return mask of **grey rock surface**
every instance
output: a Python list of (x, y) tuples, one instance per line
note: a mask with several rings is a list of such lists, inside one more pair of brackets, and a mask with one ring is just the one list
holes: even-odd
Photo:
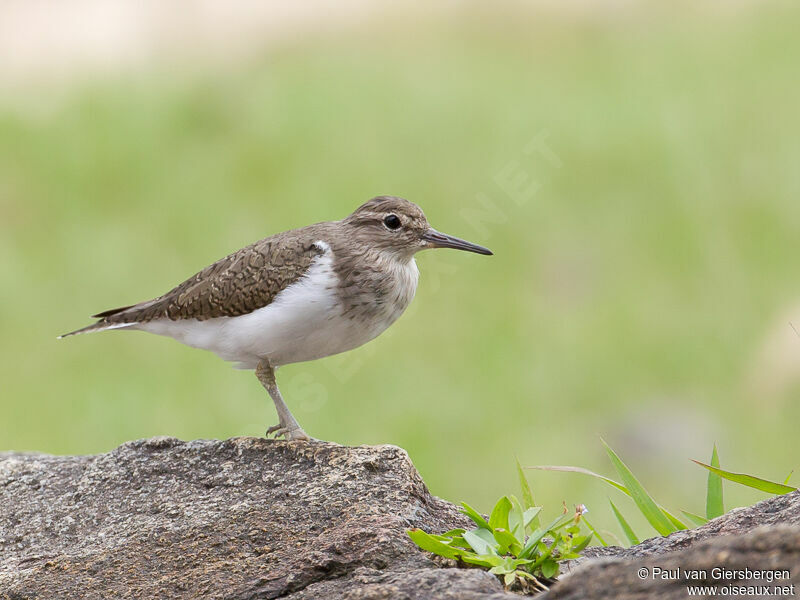
[[(478, 568), (444, 568), (411, 542), (404, 531), (411, 526), (437, 532), (470, 524), (452, 504), (431, 496), (404, 450), (391, 446), (349, 448), (325, 442), (294, 443), (254, 438), (183, 442), (169, 437), (128, 443), (104, 455), (68, 457), (13, 453), (0, 454), (0, 600), (188, 599), (250, 600), (276, 598), (295, 600), (501, 600), (519, 597), (503, 590), (497, 578)], [(636, 578), (637, 568), (676, 565), (692, 569), (704, 564), (727, 567), (800, 569), (800, 496), (797, 492), (729, 513), (696, 530), (648, 540), (631, 549), (593, 549), (594, 558), (576, 567), (549, 591), (548, 598), (686, 598), (685, 584)]]
[[(775, 582), (766, 585), (791, 585), (800, 573), (800, 491), (770, 498), (749, 507), (736, 508), (698, 528), (676, 532), (667, 537), (654, 537), (630, 548), (612, 547), (593, 547), (586, 551), (587, 559), (575, 561), (569, 571), (542, 599), (584, 598), (588, 600), (650, 598), (683, 600), (688, 597), (687, 584), (712, 585), (722, 588), (725, 584), (742, 585), (741, 581), (714, 579), (710, 570), (715, 567), (729, 569), (788, 569), (792, 577), (788, 582)], [(683, 573), (697, 569), (706, 569), (709, 577), (706, 581), (694, 582), (681, 577), (665, 579), (652, 576), (654, 567)], [(648, 569), (649, 576), (643, 579), (638, 577), (639, 569)], [(718, 590), (716, 597), (728, 597)], [(746, 585), (760, 585), (766, 582), (754, 582)], [(798, 588), (794, 595), (800, 595)]]
[(51, 600), (157, 598), (248, 600), (274, 598), (490, 598), (495, 594), (507, 595), (493, 575), (470, 569), (441, 569), (404, 534), (408, 526), (442, 531), (466, 522), (455, 506), (431, 496), (404, 450), (390, 446), (349, 448), (323, 442), (295, 443), (252, 438), (185, 443), (169, 437), (128, 443), (105, 455), (70, 457), (16, 454), (0, 454), (0, 598)]
[(690, 547), (702, 541), (728, 535), (745, 533), (760, 527), (771, 525), (793, 525), (800, 526), (800, 491), (784, 495), (773, 497), (749, 507), (736, 508), (698, 528), (676, 532), (666, 537), (654, 537), (630, 548), (611, 547), (607, 548), (593, 548), (593, 556), (636, 557), (661, 554)]
[[(760, 528), (746, 534), (728, 535), (699, 542), (683, 549), (660, 555), (649, 552), (638, 558), (608, 558), (588, 561), (569, 575), (564, 577), (545, 594), (541, 596), (541, 600), (636, 600), (641, 599), (682, 600), (692, 596), (732, 598), (743, 597), (775, 598), (799, 595), (800, 571), (800, 527), (779, 525)], [(690, 595), (689, 586), (700, 586), (714, 588)], [(624, 555), (636, 554), (636, 546)]]

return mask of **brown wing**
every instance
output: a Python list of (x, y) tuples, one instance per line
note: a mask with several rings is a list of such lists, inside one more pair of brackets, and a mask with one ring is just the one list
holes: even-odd
[(243, 315), (270, 304), (279, 293), (304, 275), (315, 258), (324, 252), (315, 244), (316, 238), (310, 232), (306, 236), (299, 230), (272, 236), (240, 250), (214, 263), (165, 294), (155, 299), (128, 307), (106, 311), (95, 315), (103, 323), (123, 323), (144, 322), (166, 317), (172, 320), (189, 319), (203, 320), (218, 317)]

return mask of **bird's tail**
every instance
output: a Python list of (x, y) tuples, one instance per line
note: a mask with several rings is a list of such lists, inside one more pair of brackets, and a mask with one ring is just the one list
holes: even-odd
[(103, 331), (107, 330), (132, 327), (138, 324), (136, 322), (126, 323), (112, 323), (101, 320), (95, 323), (68, 333), (58, 336), (58, 339), (81, 334)]

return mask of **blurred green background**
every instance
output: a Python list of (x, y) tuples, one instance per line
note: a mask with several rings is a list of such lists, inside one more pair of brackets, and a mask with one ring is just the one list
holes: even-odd
[[(644, 7), (603, 12), (474, 9), (417, 18), (381, 19), (305, 36), (227, 61), (174, 59), (60, 83), (9, 84), (0, 103), (0, 448), (74, 454), (104, 452), (127, 440), (162, 434), (188, 439), (260, 434), (275, 421), (274, 408), (252, 373), (236, 371), (214, 356), (139, 332), (113, 332), (56, 341), (56, 335), (88, 324), (94, 312), (154, 297), (229, 251), (278, 231), (344, 216), (375, 194), (401, 195), (421, 204), (434, 227), (493, 248), (494, 258), (445, 251), (419, 254), (421, 283), (411, 309), (382, 337), (351, 353), (281, 369), (278, 381), (293, 412), (311, 435), (345, 444), (395, 444), (406, 448), (434, 494), (487, 509), (498, 495), (517, 491), (513, 457), (525, 464), (573, 464), (612, 474), (600, 442), (601, 435), (624, 457), (653, 495), (670, 508), (703, 512), (704, 473), (687, 459), (706, 459), (717, 441), (723, 467), (783, 480), (800, 455), (800, 338), (789, 325), (794, 315), (800, 328), (800, 41), (796, 30), (800, 9), (779, 3), (748, 4), (735, 10)], [(532, 473), (537, 500), (556, 511), (562, 502), (587, 504), (598, 523), (616, 532), (606, 498), (615, 492), (579, 475)], [(730, 505), (750, 503), (760, 496), (726, 487)]]

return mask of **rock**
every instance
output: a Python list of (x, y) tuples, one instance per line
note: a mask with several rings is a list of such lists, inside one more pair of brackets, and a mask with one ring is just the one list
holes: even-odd
[[(793, 574), (800, 573), (800, 527), (779, 525), (757, 529), (747, 534), (725, 536), (700, 542), (688, 548), (659, 555), (647, 551), (643, 557), (633, 559), (611, 558), (588, 561), (569, 575), (564, 577), (545, 594), (541, 596), (541, 600), (629, 600), (650, 598), (684, 600), (691, 595), (706, 597), (716, 596), (725, 598), (752, 596), (764, 598), (795, 596), (798, 592)], [(710, 586), (717, 591), (692, 594), (688, 591), (688, 586)], [(736, 594), (729, 586), (748, 589)], [(630, 555), (636, 552), (635, 547), (623, 555)], [(738, 571), (739, 577), (732, 578), (733, 571)]]
[[(390, 446), (349, 448), (329, 443), (294, 443), (252, 438), (184, 443), (171, 437), (128, 443), (105, 455), (77, 457), (16, 454), (0, 454), (0, 597), (17, 599), (188, 598), (243, 600), (274, 598), (488, 598), (504, 589), (493, 575), (475, 569), (439, 569), (404, 533), (409, 526), (441, 531), (467, 523), (455, 506), (431, 496), (403, 449)], [(454, 590), (463, 590), (465, 595), (453, 596)]]
[[(665, 537), (654, 537), (629, 548), (611, 547), (607, 548), (593, 547), (586, 552), (587, 559), (575, 561), (576, 565), (541, 600), (576, 598), (594, 599), (671, 598), (683, 600), (688, 596), (686, 586), (694, 583), (681, 579), (652, 578), (654, 566), (663, 570), (678, 569), (680, 573), (704, 568), (709, 576), (704, 585), (722, 586), (726, 584), (741, 585), (741, 582), (713, 579), (711, 571), (714, 567), (730, 569), (788, 569), (791, 574), (800, 573), (800, 491), (773, 497), (749, 507), (737, 508), (695, 529), (679, 531)], [(650, 575), (643, 580), (636, 575), (644, 567)], [(786, 582), (772, 582), (765, 585), (791, 585), (792, 579)]]
[(686, 548), (704, 540), (726, 535), (745, 533), (766, 525), (800, 525), (800, 492), (795, 491), (789, 494), (773, 497), (749, 507), (736, 508), (698, 528), (676, 532), (666, 537), (656, 537), (646, 540), (635, 546), (627, 549), (616, 547), (592, 549), (592, 556), (638, 557), (664, 553)]
[[(184, 443), (171, 437), (132, 442), (104, 455), (69, 457), (12, 453), (0, 454), (0, 596), (1, 600), (178, 599), (250, 600), (276, 598), (295, 600), (507, 600), (518, 596), (505, 591), (495, 576), (479, 568), (444, 568), (412, 543), (404, 531), (411, 526), (434, 532), (471, 524), (454, 505), (431, 496), (404, 450), (390, 446), (349, 448), (325, 442), (294, 443), (252, 438)], [(593, 549), (594, 556), (553, 587), (547, 598), (624, 598), (639, 594), (686, 598), (683, 583), (636, 579), (636, 568), (675, 565), (697, 568), (701, 565), (800, 568), (800, 497), (795, 493), (736, 510), (698, 529), (646, 541), (633, 549)], [(773, 527), (750, 531), (763, 524)]]

